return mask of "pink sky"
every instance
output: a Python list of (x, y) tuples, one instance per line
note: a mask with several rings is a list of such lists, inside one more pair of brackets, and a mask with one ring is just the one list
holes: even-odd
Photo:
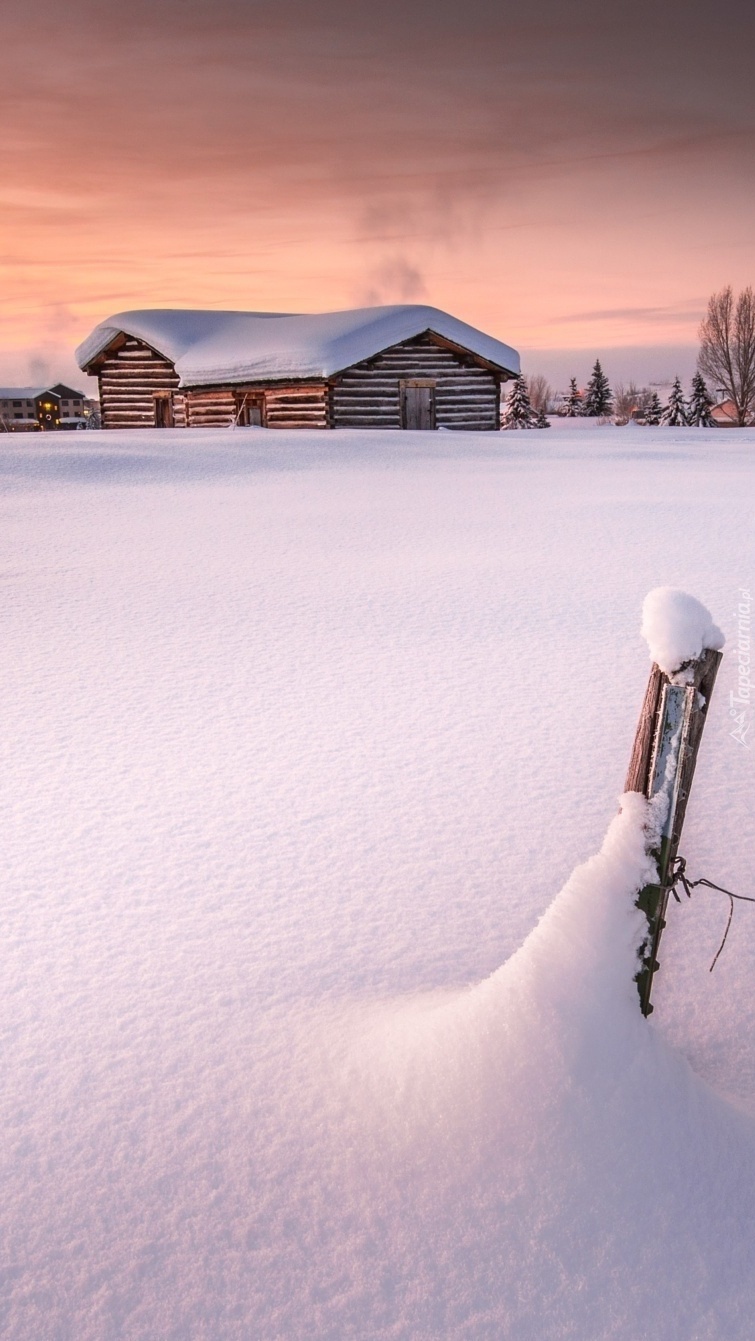
[(755, 24), (748, 5), (634, 5), (618, 18), (596, 3), (534, 3), (523, 18), (518, 5), (491, 0), (365, 3), (233, 0), (132, 0), (128, 5), (76, 0), (66, 6), (11, 0), (5, 7), (0, 164), (0, 380), (74, 374), (71, 348), (112, 311), (142, 306), (200, 306), (279, 310), (326, 310), (368, 303), (422, 300), (443, 307), (523, 350), (529, 370), (573, 364), (578, 377), (597, 353), (622, 376), (664, 374), (693, 365), (697, 325), (711, 290), (752, 282), (755, 137), (751, 67)]

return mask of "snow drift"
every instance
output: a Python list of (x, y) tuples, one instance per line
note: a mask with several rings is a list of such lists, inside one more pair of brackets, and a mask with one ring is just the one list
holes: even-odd
[[(318, 1220), (318, 1261), (309, 1265), (309, 1289), (341, 1270), (340, 1294), (329, 1318), (334, 1335), (461, 1336), (533, 1338), (662, 1336), (669, 1339), (746, 1336), (752, 1291), (751, 1243), (755, 1224), (755, 1143), (750, 1125), (716, 1098), (641, 1017), (634, 978), (644, 921), (633, 900), (653, 871), (646, 853), (655, 820), (642, 796), (626, 794), (599, 853), (577, 869), (520, 950), (488, 980), (460, 994), (387, 1002), (360, 1020), (331, 1025), (318, 1060), (327, 1077), (313, 1129), (320, 1133), (320, 1174), (329, 1188), (328, 1210), (314, 1200), (301, 1209)], [(365, 1242), (356, 1262), (345, 1251), (344, 1226), (358, 1223)], [(296, 1308), (283, 1290), (277, 1298), (283, 1334), (296, 1327)], [(381, 1266), (376, 1276), (360, 1274), (372, 1258)], [(395, 1319), (392, 1302), (400, 1294), (401, 1322)]]
[[(564, 446), (400, 437), (201, 434), (87, 435), (87, 445), (7, 444), (0, 460), (7, 731), (2, 741), (7, 887), (2, 907), (4, 1068), (0, 1077), (4, 1334), (12, 1341), (249, 1341), (439, 1341), (639, 1341), (749, 1341), (755, 1292), (755, 1146), (752, 1121), (712, 1092), (682, 1056), (745, 1100), (752, 1061), (749, 933), (727, 946), (726, 974), (710, 976), (705, 905), (696, 902), (668, 923), (656, 1015), (642, 1019), (633, 978), (643, 923), (633, 898), (646, 877), (651, 810), (639, 796), (625, 797), (601, 844), (630, 745), (645, 671), (634, 610), (655, 575), (653, 500), (679, 497), (663, 546), (667, 572), (711, 590), (717, 610), (750, 534), (751, 438), (722, 446), (664, 429), (640, 461), (613, 446), (615, 431)], [(687, 828), (738, 888), (747, 879), (748, 755), (729, 740), (725, 718), (709, 720)], [(687, 542), (701, 513), (723, 517), (703, 558)], [(600, 703), (610, 676), (612, 713), (585, 712), (575, 684)]]

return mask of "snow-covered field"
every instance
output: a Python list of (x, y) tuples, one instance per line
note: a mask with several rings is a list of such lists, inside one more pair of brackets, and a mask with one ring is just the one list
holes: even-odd
[[(590, 432), (459, 435), (172, 432), (0, 440), (0, 565), (4, 657), (2, 983), (2, 1335), (10, 1341), (441, 1341), (743, 1340), (753, 1336), (755, 1284), (755, 908), (742, 903), (715, 973), (707, 972), (729, 912), (724, 896), (701, 892), (670, 911), (651, 1023), (641, 1019), (631, 978), (636, 926), (621, 874), (637, 857), (631, 805), (614, 821), (650, 662), (639, 632), (644, 593), (668, 582), (703, 599), (732, 645), (736, 605), (755, 582), (755, 432), (608, 429)], [(732, 737), (736, 663), (728, 651), (712, 703), (682, 845), (691, 872), (752, 895), (753, 750)], [(572, 869), (602, 847), (603, 855), (569, 881)]]

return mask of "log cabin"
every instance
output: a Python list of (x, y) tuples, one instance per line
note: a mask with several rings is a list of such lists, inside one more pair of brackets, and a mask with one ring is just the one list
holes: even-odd
[(103, 429), (224, 427), (235, 425), (275, 428), (350, 428), (494, 430), (500, 427), (501, 384), (519, 374), (519, 356), (514, 349), (437, 309), (428, 306), (406, 305), (321, 314), (287, 314), (158, 309), (119, 313), (98, 325), (76, 352), (80, 369), (98, 378)]

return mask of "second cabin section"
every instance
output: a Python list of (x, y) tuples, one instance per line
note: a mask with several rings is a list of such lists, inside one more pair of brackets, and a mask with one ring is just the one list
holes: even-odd
[(520, 364), (515, 350), (435, 308), (405, 306), (306, 316), (161, 310), (118, 314), (100, 325), (77, 352), (81, 368), (98, 378), (104, 429), (245, 427), (331, 429), (338, 428), (430, 430), (438, 428), (484, 431), (500, 428), (501, 384), (517, 375)]

